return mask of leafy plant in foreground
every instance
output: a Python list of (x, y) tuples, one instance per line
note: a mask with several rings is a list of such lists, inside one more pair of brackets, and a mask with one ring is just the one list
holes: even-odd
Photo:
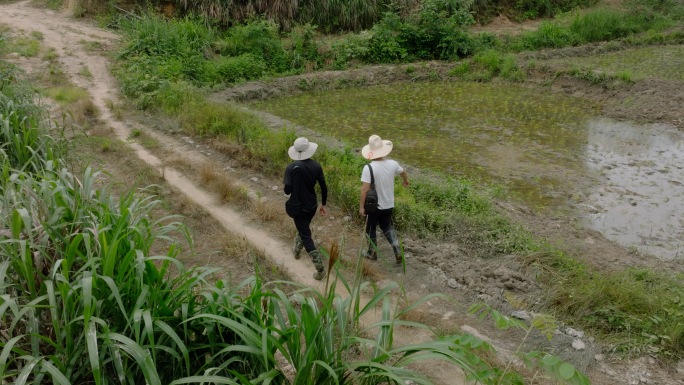
[[(536, 368), (544, 370), (547, 374), (560, 381), (567, 384), (578, 385), (590, 385), (588, 377), (579, 371), (572, 365), (556, 356), (540, 351), (533, 351), (526, 353), (520, 352), (520, 349), (530, 334), (534, 329), (541, 330), (550, 340), (556, 327), (554, 319), (547, 315), (537, 315), (533, 317), (529, 326), (523, 321), (511, 318), (503, 315), (486, 304), (474, 304), (468, 311), (474, 314), (478, 314), (480, 318), (491, 317), (497, 328), (504, 330), (512, 328), (520, 328), (526, 332), (525, 336), (519, 345), (515, 355), (520, 357), (528, 368)], [(495, 371), (491, 372), (502, 379), (506, 379), (507, 383), (521, 383), (516, 377), (509, 375), (509, 370), (512, 364), (510, 360), (504, 372)], [(497, 384), (502, 383), (497, 380)]]

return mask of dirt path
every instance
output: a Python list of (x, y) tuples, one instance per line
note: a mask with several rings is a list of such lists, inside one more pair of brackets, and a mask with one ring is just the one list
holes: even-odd
[[(273, 235), (268, 228), (245, 217), (239, 212), (219, 202), (216, 196), (196, 184), (193, 179), (167, 161), (168, 157), (152, 152), (130, 138), (132, 130), (141, 128), (161, 144), (161, 148), (188, 162), (199, 164), (209, 161), (204, 144), (188, 143), (135, 122), (118, 120), (108, 106), (119, 98), (116, 84), (108, 69), (108, 59), (103, 55), (87, 50), (82, 42), (98, 42), (108, 46), (119, 37), (115, 34), (71, 19), (68, 14), (31, 7), (29, 1), (0, 5), (0, 22), (15, 30), (42, 32), (45, 45), (55, 49), (64, 70), (73, 83), (87, 90), (100, 113), (100, 119), (113, 130), (117, 138), (132, 148), (140, 159), (158, 170), (166, 182), (203, 208), (221, 223), (226, 230), (242, 235), (295, 281), (319, 288), (324, 285), (311, 277), (313, 270), (309, 261), (291, 259), (288, 242)], [(457, 300), (448, 304), (432, 302), (422, 312), (420, 320), (448, 330), (460, 329), (481, 336), (494, 344), (504, 360), (511, 356), (520, 341), (518, 334), (498, 332), (488, 321), (481, 322), (465, 313), (469, 303), (501, 297), (503, 284), (509, 280), (524, 292), (531, 293), (539, 289), (532, 278), (518, 274), (513, 257), (506, 260), (485, 260), (470, 257), (468, 251), (460, 245), (448, 243), (428, 245), (407, 238), (406, 246), (411, 256), (406, 275), (380, 266), (381, 277), (376, 285), (381, 286), (391, 280), (400, 282), (413, 298), (433, 292), (446, 292)], [(587, 347), (580, 351), (572, 347), (576, 339), (561, 331), (553, 343), (545, 342), (543, 337), (533, 338), (530, 345), (553, 350), (555, 354), (566, 352), (568, 357), (574, 358), (574, 364), (589, 373), (594, 384), (684, 384), (682, 372), (659, 368), (651, 361), (645, 359), (619, 363), (609, 363), (597, 356), (598, 348), (585, 341)], [(359, 230), (347, 224), (343, 214), (333, 208), (328, 218), (317, 218), (314, 227), (321, 238), (328, 239), (339, 236), (341, 228), (349, 238)], [(438, 384), (457, 385), (463, 383), (461, 371), (444, 365), (432, 364), (421, 369)], [(258, 196), (278, 202), (283, 200), (282, 193), (271, 189), (281, 181), (262, 180), (259, 184), (246, 184)], [(604, 246), (606, 252), (615, 252), (611, 245), (596, 237), (588, 242), (586, 233), (577, 234), (578, 243), (599, 253)], [(399, 329), (396, 338), (398, 344), (420, 341), (428, 337), (416, 331)], [(514, 207), (505, 207), (511, 214), (522, 217), (530, 215)], [(270, 117), (270, 124), (276, 126), (284, 122), (275, 117)], [(241, 173), (249, 183), (252, 175), (247, 169)], [(554, 228), (540, 222), (538, 230)], [(84, 66), (92, 76), (84, 77)], [(467, 284), (473, 277), (479, 282)], [(357, 246), (350, 242), (349, 250)]]

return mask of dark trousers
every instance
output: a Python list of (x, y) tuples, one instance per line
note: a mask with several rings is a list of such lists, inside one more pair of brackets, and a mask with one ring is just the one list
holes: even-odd
[(315, 215), (317, 207), (310, 211), (302, 211), (298, 216), (293, 219), (298, 232), (300, 238), (303, 244), (305, 249), (308, 253), (316, 249), (316, 248), (311, 235), (310, 224), (312, 220)]
[(378, 209), (375, 213), (367, 215), (367, 219), (365, 231), (367, 236), (372, 243), (369, 247), (369, 250), (374, 249), (373, 245), (377, 245), (377, 236), (376, 231), (378, 224), (384, 235), (387, 234), (393, 229), (392, 225), (392, 221), (393, 207), (388, 209)]

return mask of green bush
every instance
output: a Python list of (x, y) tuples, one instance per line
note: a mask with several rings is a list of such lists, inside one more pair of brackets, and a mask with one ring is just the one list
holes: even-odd
[(289, 68), (287, 53), (283, 47), (278, 31), (278, 27), (275, 23), (263, 20), (249, 21), (244, 25), (237, 25), (230, 28), (227, 33), (227, 36), (214, 42), (213, 44), (218, 53), (224, 56), (237, 57), (248, 54), (262, 59), (267, 67), (271, 72), (278, 73), (287, 71)]
[(335, 69), (345, 69), (351, 64), (358, 62), (360, 62), (369, 57), (370, 42), (373, 36), (370, 32), (365, 31), (357, 34), (352, 33), (347, 35), (345, 38), (332, 44), (332, 48), (334, 60), (333, 64)]
[(476, 43), (464, 28), (472, 23), (473, 19), (468, 12), (469, 2), (461, 0), (452, 0), (446, 1), (430, 0), (422, 3), (420, 8), (404, 20), (394, 13), (385, 13), (380, 22), (374, 25), (365, 60), (372, 63), (393, 63), (416, 60), (429, 60), (434, 59), (449, 60), (472, 54), (476, 48)]
[(215, 59), (208, 64), (209, 69), (205, 72), (212, 75), (208, 76), (209, 83), (234, 83), (238, 81), (256, 79), (262, 76), (267, 71), (267, 64), (261, 58), (250, 53), (246, 53), (235, 57), (220, 57)]
[(422, 2), (418, 11), (408, 18), (403, 32), (406, 48), (411, 56), (420, 59), (435, 59), (448, 60), (469, 55), (474, 51), (474, 43), (470, 35), (465, 32), (465, 27), (473, 24), (474, 20), (468, 11), (473, 1), (467, 0), (431, 0)]
[(659, 17), (650, 18), (646, 15), (632, 12), (627, 13), (615, 10), (607, 9), (601, 9), (582, 15), (577, 15), (570, 26), (570, 32), (577, 36), (579, 41), (584, 42), (591, 42), (611, 40), (620, 38), (649, 29), (661, 18)]
[(396, 63), (406, 61), (409, 57), (401, 32), (404, 26), (403, 22), (400, 17), (392, 13), (386, 13), (380, 22), (374, 25), (371, 31), (372, 35), (368, 43), (368, 48), (363, 58), (365, 62), (374, 63)]
[(459, 76), (466, 80), (482, 82), (487, 82), (496, 76), (509, 80), (520, 81), (525, 78), (525, 74), (518, 64), (514, 55), (504, 54), (496, 50), (490, 49), (479, 52), (473, 56), (472, 60), (461, 62), (449, 72), (449, 76)]
[(459, 77), (463, 76), (467, 74), (471, 71), (471, 66), (469, 62), (465, 61), (461, 62), (460, 62), (454, 66), (455, 67), (448, 72), (449, 76), (454, 76)]
[(514, 40), (512, 47), (515, 50), (535, 50), (545, 48), (558, 48), (576, 44), (576, 38), (568, 29), (555, 22), (543, 21), (536, 31), (527, 32), (521, 35), (519, 39)]
[(315, 69), (319, 69), (323, 64), (323, 57), (319, 54), (319, 50), (315, 38), (315, 26), (308, 24), (295, 26), (289, 35), (291, 42), (291, 47), (289, 52), (290, 58), (290, 65), (291, 69), (297, 70), (309, 67)]
[(127, 57), (143, 55), (166, 57), (173, 56), (184, 58), (203, 54), (204, 49), (209, 47), (209, 43), (215, 39), (214, 31), (205, 25), (202, 21), (189, 18), (178, 20), (168, 20), (153, 14), (147, 14), (140, 18), (122, 18), (119, 23), (126, 39), (126, 44), (120, 53), (120, 57)]

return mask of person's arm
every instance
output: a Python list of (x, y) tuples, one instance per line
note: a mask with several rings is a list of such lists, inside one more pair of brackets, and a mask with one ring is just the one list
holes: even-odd
[(286, 195), (290, 195), (292, 191), (290, 166), (289, 168), (289, 165), (285, 170), (283, 184), (284, 182), (284, 186), (283, 190)]
[(361, 187), (360, 200), (359, 208), (359, 212), (361, 216), (365, 216), (366, 214), (364, 205), (366, 197), (367, 194), (370, 189), (370, 183), (364, 182), (363, 182)]
[(404, 170), (400, 173), (400, 177), (401, 177), (403, 182), (403, 186), (407, 187), (409, 186), (409, 182), (408, 173)]
[(321, 191), (321, 202), (322, 204), (319, 210), (322, 215), (325, 215), (327, 212), (326, 208), (328, 192), (327, 186), (322, 168), (320, 174), (318, 181)]

